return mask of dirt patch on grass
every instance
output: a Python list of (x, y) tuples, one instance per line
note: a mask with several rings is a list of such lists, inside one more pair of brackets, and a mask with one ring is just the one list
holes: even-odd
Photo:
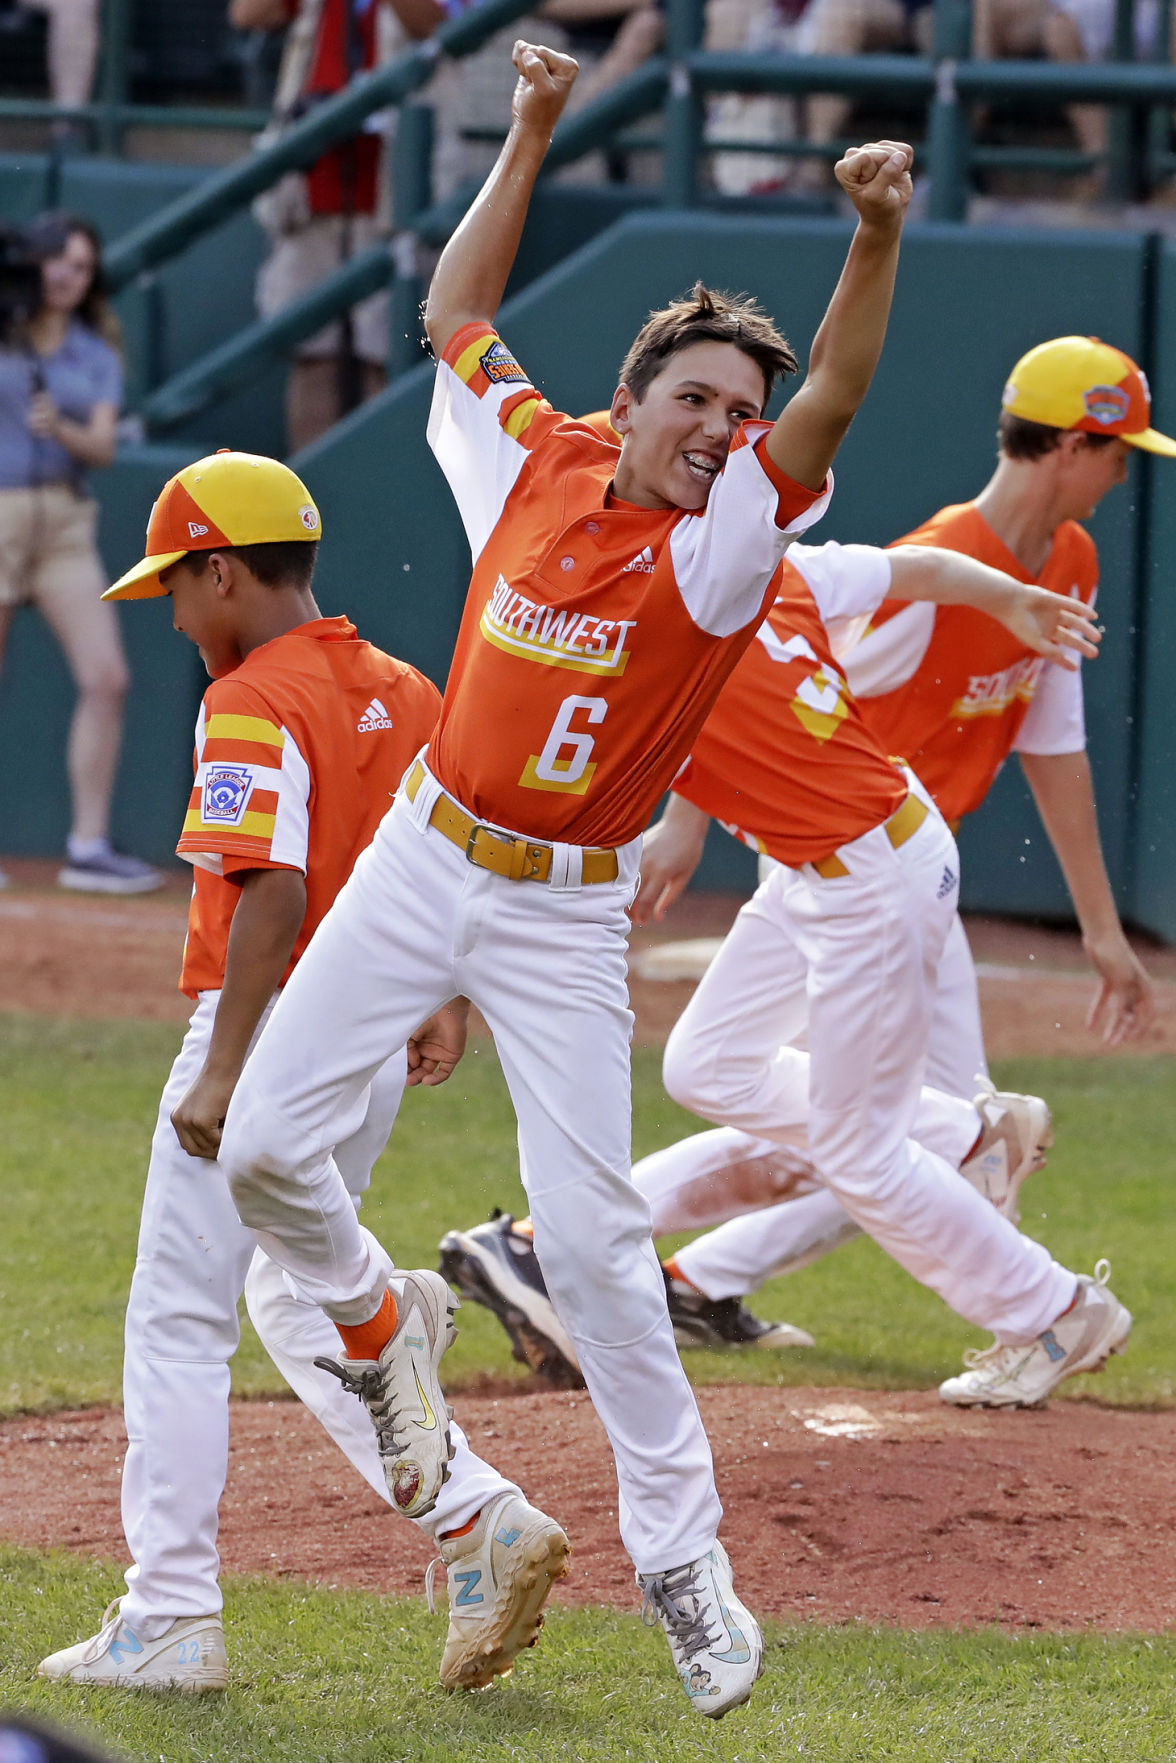
[[(1019, 1628), (1163, 1631), (1176, 1620), (1176, 1527), (1170, 1501), (1170, 1465), (1176, 1449), (1176, 1414), (1128, 1412), (1065, 1400), (1040, 1413), (968, 1413), (946, 1409), (933, 1394), (727, 1387), (699, 1391), (727, 1515), (722, 1528), (744, 1597), (762, 1615), (836, 1622), (859, 1619), (915, 1627), (996, 1623)], [(225, 1569), (384, 1591), (419, 1592), (432, 1547), (411, 1524), (397, 1520), (347, 1465), (314, 1420), (295, 1402), (234, 1403), (229, 1481), (220, 1541)], [(607, 1447), (586, 1395), (490, 1386), (486, 1393), (457, 1398), (457, 1413), (472, 1443), (566, 1527), (574, 1546), (571, 1574), (558, 1591), (559, 1601), (637, 1607), (632, 1571), (617, 1539), (615, 1483)], [(117, 1488), (124, 1441), (119, 1410), (94, 1410), (12, 1420), (0, 1427), (0, 1535), (18, 1543), (124, 1560)]]

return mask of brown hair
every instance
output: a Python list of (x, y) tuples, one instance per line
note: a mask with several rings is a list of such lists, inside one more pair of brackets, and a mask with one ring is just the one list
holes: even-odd
[(998, 446), (1000, 453), (1009, 459), (1027, 461), (1037, 460), (1056, 450), (1065, 433), (1081, 432), (1084, 444), (1097, 448), (1104, 446), (1117, 437), (1111, 435), (1063, 429), (1030, 421), (1005, 411), (1000, 415), (998, 430)]
[(120, 351), (122, 342), (121, 327), (110, 305), (102, 258), (102, 239), (95, 225), (85, 217), (72, 211), (58, 210), (43, 213), (30, 224), (25, 235), (33, 252), (40, 262), (61, 255), (73, 235), (78, 234), (86, 238), (93, 252), (94, 267), (89, 286), (75, 313), (79, 321), (114, 348)]
[(798, 364), (792, 349), (766, 313), (749, 295), (733, 295), (710, 289), (699, 280), (687, 296), (651, 313), (630, 347), (620, 369), (620, 381), (629, 388), (637, 402), (641, 402), (652, 381), (676, 353), (699, 341), (718, 341), (733, 344), (759, 366), (765, 384), (764, 405), (769, 398), (776, 378), (796, 372)]
[(257, 543), (237, 546), (215, 546), (208, 550), (189, 551), (181, 561), (196, 575), (202, 575), (212, 551), (237, 558), (267, 588), (309, 589), (313, 577), (319, 546), (318, 540), (289, 540)]

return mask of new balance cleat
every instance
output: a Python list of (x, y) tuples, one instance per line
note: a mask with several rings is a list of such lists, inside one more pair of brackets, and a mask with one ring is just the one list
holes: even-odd
[(150, 1641), (140, 1638), (122, 1618), (117, 1600), (107, 1608), (98, 1635), (46, 1657), (37, 1668), (37, 1676), (55, 1681), (128, 1689), (173, 1690), (192, 1694), (225, 1689), (229, 1680), (222, 1621), (219, 1615), (176, 1619), (160, 1638)]
[(466, 1232), (450, 1231), (440, 1240), (440, 1273), (463, 1297), (491, 1309), (509, 1336), (515, 1361), (525, 1364), (557, 1388), (583, 1388), (583, 1381), (574, 1347), (551, 1303), (531, 1237), (514, 1229), (513, 1215), (496, 1211), (488, 1222)]
[(1019, 1223), (1018, 1195), (1025, 1178), (1044, 1166), (1053, 1140), (1052, 1116), (1046, 1103), (1039, 1097), (996, 1091), (990, 1083), (973, 1101), (982, 1122), (981, 1134), (973, 1151), (960, 1168), (960, 1173), (1012, 1223)]
[(723, 1350), (805, 1347), (814, 1347), (814, 1339), (807, 1331), (786, 1322), (769, 1322), (756, 1316), (736, 1297), (714, 1300), (674, 1279), (665, 1269), (667, 1305), (679, 1348), (707, 1348)]
[(377, 1360), (356, 1360), (345, 1355), (314, 1360), (317, 1366), (334, 1374), (368, 1409), (374, 1425), (388, 1488), (395, 1510), (414, 1519), (430, 1513), (448, 1475), (454, 1448), (448, 1423), (450, 1416), (439, 1381), (439, 1362), (457, 1335), (451, 1318), (458, 1305), (442, 1279), (430, 1270), (394, 1274), (389, 1283), (398, 1311), (396, 1329)]
[(636, 1575), (644, 1596), (642, 1620), (647, 1626), (662, 1624), (682, 1686), (692, 1706), (702, 1714), (715, 1719), (747, 1701), (763, 1667), (763, 1639), (756, 1620), (734, 1594), (731, 1567), (723, 1547), (717, 1540), (709, 1554), (686, 1566), (658, 1575)]
[(965, 1353), (965, 1371), (939, 1385), (939, 1397), (949, 1404), (964, 1407), (1042, 1407), (1062, 1380), (1077, 1374), (1100, 1370), (1111, 1355), (1125, 1351), (1132, 1327), (1132, 1315), (1109, 1290), (1110, 1265), (1100, 1259), (1093, 1278), (1079, 1275), (1077, 1300), (1072, 1307), (1028, 1345), (995, 1345), (985, 1350)]
[[(438, 1542), (447, 1575), (449, 1629), (440, 1671), (441, 1686), (451, 1689), (473, 1689), (487, 1687), (495, 1676), (509, 1675), (518, 1652), (536, 1645), (544, 1622), (543, 1608), (556, 1581), (567, 1575), (570, 1546), (561, 1527), (515, 1492), (506, 1492), (487, 1503), (470, 1533)], [(435, 1563), (431, 1563), (426, 1583), (430, 1611), (434, 1609), (433, 1586)]]

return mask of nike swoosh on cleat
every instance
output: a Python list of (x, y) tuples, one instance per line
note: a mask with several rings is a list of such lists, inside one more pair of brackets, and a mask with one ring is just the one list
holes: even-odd
[(415, 1423), (421, 1430), (435, 1430), (437, 1426), (437, 1421), (414, 1365), (414, 1379), (418, 1395), (426, 1418)]
[(750, 1649), (740, 1628), (735, 1624), (728, 1608), (720, 1600), (720, 1614), (727, 1627), (731, 1647), (724, 1653), (711, 1652), (711, 1657), (721, 1662), (740, 1664), (748, 1662), (751, 1656)]

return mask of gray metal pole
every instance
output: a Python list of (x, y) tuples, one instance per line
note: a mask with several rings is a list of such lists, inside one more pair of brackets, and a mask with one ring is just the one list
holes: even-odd
[(117, 155), (121, 151), (122, 129), (116, 108), (126, 104), (129, 90), (129, 72), (132, 0), (103, 0), (101, 19), (101, 62), (99, 82), (99, 97), (103, 110), (99, 124), (99, 144), (104, 152)]
[(392, 179), (395, 275), (389, 290), (388, 374), (391, 379), (419, 362), (422, 356), (420, 306), (423, 291), (419, 260), (420, 240), (416, 229), (420, 217), (431, 207), (434, 116), (431, 104), (407, 103), (399, 111), (393, 149)]
[(929, 118), (928, 151), (930, 177), (929, 218), (942, 221), (961, 221), (966, 217), (970, 131), (966, 105), (961, 102), (956, 85), (957, 63), (969, 59), (971, 48), (971, 0), (935, 0), (933, 53), (936, 85)]

